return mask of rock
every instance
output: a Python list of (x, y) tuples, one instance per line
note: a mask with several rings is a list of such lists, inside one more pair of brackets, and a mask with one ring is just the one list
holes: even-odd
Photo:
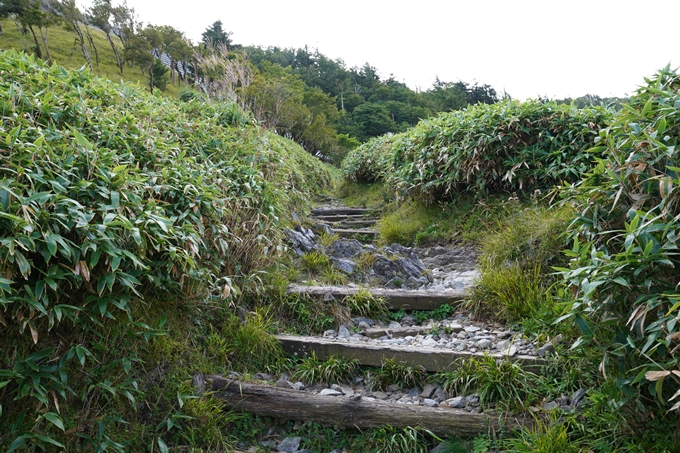
[(354, 317), (356, 318), (352, 318), (352, 320), (356, 326), (363, 322), (367, 324), (370, 328), (371, 327), (375, 325), (375, 321), (369, 318), (365, 317)]
[(543, 346), (536, 351), (536, 354), (540, 357), (544, 357), (555, 352), (552, 342), (548, 342)]
[(388, 325), (387, 328), (390, 329), (397, 329), (402, 327), (400, 323), (395, 321), (391, 321)]
[(301, 391), (306, 389), (305, 385), (301, 382), (300, 383), (299, 381), (292, 384), (294, 389)]
[(351, 396), (355, 393), (354, 391), (350, 386), (343, 384), (339, 384), (333, 388), (340, 391), (345, 395), (347, 396)]
[(389, 392), (397, 392), (401, 390), (401, 389), (398, 385), (394, 384), (391, 384), (387, 386), (386, 391)]
[(437, 341), (432, 338), (430, 338), (422, 341), (422, 346), (427, 347), (434, 347), (436, 344), (437, 346)]
[(482, 349), (489, 349), (492, 345), (492, 341), (488, 339), (481, 339), (483, 340), (479, 340), (476, 344), (476, 346)]
[(332, 266), (345, 274), (350, 275), (354, 273), (355, 268), (356, 264), (350, 260), (331, 257), (329, 260)]
[(398, 276), (400, 268), (395, 262), (391, 261), (380, 254), (376, 254), (375, 259), (373, 263), (372, 269), (377, 277), (386, 282)]
[(470, 333), (474, 333), (480, 331), (481, 329), (480, 327), (474, 326), (471, 325), (464, 328), (465, 332)]
[[(301, 255), (307, 252), (310, 252), (319, 248), (311, 241), (307, 235), (301, 232), (289, 229), (284, 229), (284, 233), (288, 238), (297, 254)], [(313, 232), (312, 235), (313, 238)]]
[(563, 412), (568, 413), (572, 412), (574, 409), (572, 406), (568, 405), (563, 405), (559, 407)]
[(318, 226), (322, 231), (324, 233), (329, 236), (333, 236), (335, 233), (332, 227), (325, 223), (319, 223)]
[(413, 398), (417, 397), (421, 395), (422, 389), (416, 386), (408, 391), (408, 396), (412, 398)]
[(272, 375), (265, 373), (259, 372), (253, 375), (253, 379), (267, 381), (269, 381), (273, 380), (273, 376), (270, 376)]
[(401, 258), (396, 261), (397, 266), (401, 269), (401, 273), (406, 279), (411, 278), (417, 279), (422, 277), (425, 268), (420, 261), (415, 257), (409, 257), (407, 258)]
[(346, 259), (353, 258), (360, 255), (363, 250), (363, 245), (358, 240), (352, 239), (340, 239), (330, 244), (325, 250), (326, 254), (335, 258), (342, 258)]
[(302, 438), (298, 437), (290, 438), (290, 437), (284, 439), (276, 448), (277, 452), (294, 453), (298, 452), (299, 448)]
[(496, 349), (500, 351), (502, 351), (508, 349), (510, 346), (510, 342), (506, 340), (502, 340), (504, 341), (499, 341), (496, 345)]
[(363, 321), (361, 322), (360, 322), (358, 326), (360, 330), (365, 330), (370, 328), (370, 325)]
[(570, 404), (571, 406), (580, 407), (581, 403), (583, 399), (586, 394), (586, 392), (584, 389), (580, 388), (570, 396)]
[(342, 391), (340, 391), (332, 389), (323, 389), (319, 394), (322, 396), (341, 396), (343, 395)]
[(348, 328), (343, 325), (342, 325), (339, 327), (338, 338), (346, 339), (349, 339), (350, 335)]
[(509, 357), (512, 357), (517, 354), (518, 351), (516, 347), (513, 345), (508, 348), (501, 351), (501, 354), (505, 355)]
[(418, 324), (418, 321), (414, 316), (410, 315), (406, 315), (401, 319), (401, 324), (408, 327), (411, 327)]
[(323, 335), (324, 338), (335, 337), (337, 336), (337, 332), (333, 329), (329, 329), (324, 332)]
[(277, 444), (275, 440), (267, 440), (263, 441), (260, 441), (259, 444), (264, 447), (270, 449), (276, 447)]
[(335, 297), (333, 294), (327, 293), (325, 295), (324, 293), (323, 301), (326, 302), (331, 302), (335, 301)]
[(393, 244), (389, 246), (384, 248), (384, 251), (392, 255), (412, 256), (410, 255), (417, 256), (413, 252), (411, 248), (402, 245), (397, 243), (393, 243)]
[(465, 407), (466, 405), (466, 398), (463, 396), (458, 396), (460, 397), (456, 397), (446, 400), (446, 403), (452, 408), (456, 408), (461, 409)]
[(386, 393), (379, 391), (374, 391), (376, 392), (372, 392), (367, 396), (371, 396), (379, 400), (385, 400), (389, 397), (388, 396)]
[(439, 406), (438, 402), (432, 399), (428, 398), (424, 398), (423, 400), (423, 404), (429, 407), (435, 407)]
[(466, 398), (466, 406), (475, 407), (479, 406), (479, 402), (480, 402), (479, 396), (475, 395), (472, 395)]
[(437, 388), (437, 386), (430, 384), (426, 384), (419, 396), (425, 398), (431, 398), (431, 397)]
[(291, 389), (295, 389), (294, 384), (287, 380), (283, 379), (276, 381), (275, 387), (280, 388)]
[(559, 403), (555, 401), (551, 401), (541, 406), (541, 407), (544, 411), (549, 412), (554, 410), (560, 407)]
[(431, 450), (430, 449), (430, 453), (446, 453), (455, 450), (452, 450), (450, 445), (448, 442), (444, 441), (445, 442), (442, 442), (437, 446)]
[(436, 402), (440, 403), (448, 399), (449, 395), (444, 391), (442, 387), (438, 387), (435, 391), (432, 397)]

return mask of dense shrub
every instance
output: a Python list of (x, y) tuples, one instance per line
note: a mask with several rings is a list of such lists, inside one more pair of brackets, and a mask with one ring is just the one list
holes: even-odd
[[(86, 447), (120, 449), (119, 444), (107, 436), (107, 423), (122, 422), (115, 408), (121, 399), (135, 403), (138, 385), (131, 373), (137, 360), (135, 351), (115, 348), (111, 339), (149, 338), (162, 333), (165, 315), (154, 328), (143, 321), (146, 304), (198, 300), (231, 300), (239, 291), (238, 282), (266, 263), (279, 244), (278, 216), (304, 201), (312, 191), (328, 182), (328, 173), (306, 152), (282, 138), (244, 126), (248, 117), (230, 105), (193, 101), (183, 103), (149, 95), (139, 88), (92, 77), (86, 70), (70, 71), (40, 63), (20, 53), (0, 53), (0, 316), (3, 332), (0, 368), (0, 449), (11, 451), (25, 444), (40, 448), (77, 442)], [(98, 423), (77, 420), (98, 415)], [(86, 413), (74, 414), (86, 401)]]
[(384, 178), (389, 185), (403, 195), (432, 201), (449, 197), (458, 192), (469, 191), (479, 194), (494, 192), (528, 192), (548, 188), (563, 181), (576, 181), (582, 172), (591, 168), (595, 153), (584, 153), (585, 149), (591, 148), (600, 128), (604, 126), (610, 117), (610, 112), (603, 107), (589, 107), (581, 110), (571, 106), (535, 101), (509, 101), (490, 105), (477, 105), (461, 111), (441, 114), (436, 118), (425, 120), (405, 133), (392, 138), (371, 141), (349, 154), (343, 165), (347, 177), (354, 180), (367, 181)]
[(655, 397), (663, 408), (678, 407), (680, 359), (677, 353), (680, 337), (680, 295), (677, 284), (680, 279), (680, 259), (678, 255), (678, 231), (680, 227), (680, 160), (677, 147), (680, 140), (680, 74), (666, 68), (647, 81), (607, 129), (601, 132), (598, 142), (598, 153), (604, 153), (596, 168), (568, 191), (581, 213), (570, 227), (574, 240), (571, 266), (562, 273), (575, 294), (575, 302), (566, 318), (573, 318), (584, 336), (579, 342), (592, 342), (602, 354), (601, 371), (615, 382), (622, 392), (621, 402), (636, 401), (639, 393), (645, 398)]
[(368, 183), (385, 180), (387, 176), (392, 169), (392, 156), (397, 145), (407, 137), (404, 133), (395, 135), (385, 135), (371, 139), (349, 153), (342, 163), (342, 168), (345, 178), (355, 182)]

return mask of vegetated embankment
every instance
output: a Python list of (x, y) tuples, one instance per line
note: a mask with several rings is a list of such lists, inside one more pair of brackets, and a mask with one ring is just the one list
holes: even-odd
[[(194, 422), (186, 384), (187, 372), (211, 362), (218, 372), (229, 357), (203, 351), (204, 343), (191, 334), (219, 330), (225, 308), (251, 283), (253, 273), (273, 261), (282, 237), (279, 225), (294, 204), (299, 211), (313, 194), (326, 187), (330, 175), (318, 161), (292, 142), (253, 126), (248, 115), (232, 105), (194, 101), (185, 103), (151, 95), (138, 86), (115, 84), (83, 70), (70, 71), (46, 65), (23, 53), (0, 52), (0, 321), (2, 328), (0, 367), (0, 450), (11, 451), (18, 449), (87, 448), (137, 451), (162, 444), (174, 433), (167, 434), (181, 419), (185, 427), (195, 425), (194, 436), (207, 436), (206, 422)], [(217, 431), (207, 442), (217, 445), (223, 440)]]

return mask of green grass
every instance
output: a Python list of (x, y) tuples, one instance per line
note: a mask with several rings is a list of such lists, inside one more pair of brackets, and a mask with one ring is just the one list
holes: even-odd
[(427, 374), (424, 368), (420, 365), (409, 366), (406, 362), (401, 362), (391, 358), (384, 358), (380, 368), (367, 372), (367, 381), (370, 388), (376, 390), (383, 390), (391, 384), (395, 384), (403, 388), (411, 388), (415, 386), (420, 386), (427, 380)]
[(295, 367), (295, 371), (292, 375), (293, 378), (302, 380), (305, 384), (310, 385), (318, 383), (334, 384), (343, 382), (352, 377), (354, 373), (358, 370), (358, 361), (353, 359), (349, 360), (334, 356), (332, 356), (323, 361), (318, 360), (314, 351), (311, 356), (302, 359)]
[(344, 303), (352, 314), (372, 318), (384, 318), (388, 311), (386, 304), (383, 298), (373, 296), (368, 289), (360, 289), (355, 295), (348, 296), (344, 299)]
[[(148, 81), (147, 77), (143, 75), (140, 68), (136, 66), (130, 67), (126, 65), (122, 76), (115, 62), (113, 51), (105, 35), (102, 31), (89, 27), (89, 30), (99, 54), (99, 65), (96, 64), (94, 52), (90, 49), (91, 58), (93, 66), (93, 74), (105, 77), (115, 82), (121, 81), (138, 83), (147, 89)], [(49, 27), (48, 42), (53, 63), (69, 68), (80, 68), (87, 64), (77, 43), (74, 48), (75, 33), (70, 32), (59, 26)], [(0, 20), (4, 32), (0, 37), (0, 50), (6, 50), (10, 49), (21, 50), (31, 53), (35, 44), (30, 33), (26, 36), (22, 35), (12, 21), (8, 19)], [(184, 84), (174, 85), (169, 81), (164, 94), (175, 97), (184, 88)], [(114, 43), (119, 44), (118, 38), (113, 37)]]

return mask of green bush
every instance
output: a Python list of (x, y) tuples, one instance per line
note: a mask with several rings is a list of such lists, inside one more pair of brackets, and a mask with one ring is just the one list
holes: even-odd
[(589, 107), (580, 109), (570, 106), (538, 101), (508, 101), (490, 105), (482, 104), (459, 111), (441, 114), (435, 118), (424, 120), (407, 132), (387, 138), (378, 138), (349, 153), (342, 165), (347, 179), (366, 182), (384, 179), (390, 189), (402, 195), (430, 201), (451, 198), (456, 193), (467, 191), (477, 194), (500, 192), (531, 193), (535, 190), (548, 188), (563, 181), (573, 182), (578, 179), (581, 173), (591, 168), (596, 152), (587, 153), (599, 131), (611, 117), (611, 113), (603, 107)]
[[(0, 319), (5, 333), (0, 341), (6, 353), (0, 358), (0, 449), (69, 447), (77, 442), (120, 450), (120, 443), (108, 436), (110, 426), (121, 424), (121, 401), (137, 404), (137, 338), (148, 340), (165, 333), (167, 315), (157, 316), (172, 303), (195, 304), (198, 300), (214, 308), (223, 307), (242, 291), (238, 284), (270, 261), (281, 241), (278, 216), (288, 213), (290, 204), (303, 205), (310, 194), (328, 182), (329, 173), (302, 149), (273, 134), (261, 134), (255, 127), (235, 128), (234, 106), (194, 101), (183, 103), (147, 94), (140, 88), (92, 77), (87, 70), (67, 71), (15, 52), (1, 52), (0, 57), (0, 258)], [(80, 423), (78, 419), (99, 414), (98, 423)], [(84, 401), (92, 401), (85, 413), (77, 414)]]
[(582, 181), (566, 191), (581, 211), (569, 229), (574, 239), (569, 269), (563, 269), (563, 275), (574, 296), (574, 303), (569, 313), (561, 319), (573, 319), (583, 335), (578, 344), (590, 343), (602, 354), (600, 369), (621, 389), (619, 407), (627, 401), (648, 402), (652, 398), (657, 400), (661, 410), (679, 407), (680, 357), (677, 353), (680, 337), (679, 313), (680, 297), (677, 284), (680, 279), (677, 232), (680, 227), (680, 162), (677, 149), (680, 139), (680, 74), (666, 68), (647, 81), (608, 128), (601, 132), (594, 154), (604, 153), (596, 168), (587, 174)]

